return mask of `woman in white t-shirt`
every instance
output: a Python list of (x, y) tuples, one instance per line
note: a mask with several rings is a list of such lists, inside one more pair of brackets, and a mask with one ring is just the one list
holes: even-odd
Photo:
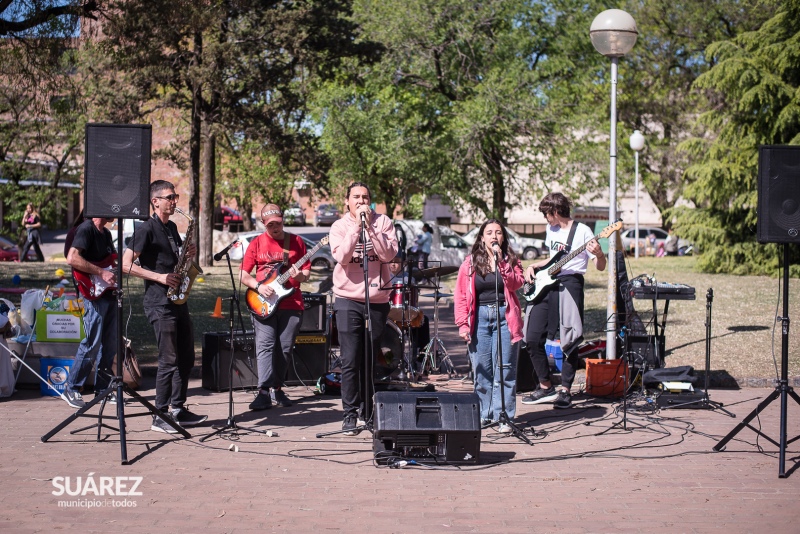
[[(562, 383), (558, 392), (550, 380), (550, 370), (545, 349), (548, 334), (553, 335), (566, 329), (582, 334), (584, 310), (584, 274), (591, 258), (598, 270), (603, 271), (606, 266), (606, 259), (592, 232), (586, 225), (575, 221), (570, 217), (572, 202), (561, 193), (549, 193), (541, 202), (539, 208), (548, 221), (545, 244), (550, 251), (550, 258), (531, 264), (526, 271), (526, 279), (532, 281), (536, 271), (550, 262), (555, 255), (561, 252), (567, 253), (588, 242), (586, 248), (564, 265), (556, 277), (556, 282), (544, 288), (530, 312), (526, 334), (526, 340), (534, 370), (538, 378), (540, 387), (521, 401), (525, 404), (538, 404), (553, 402), (555, 408), (567, 408), (571, 406), (570, 389), (575, 376), (575, 365), (577, 361), (577, 342), (561, 348), (565, 350), (561, 373)], [(582, 337), (578, 334), (576, 341)]]

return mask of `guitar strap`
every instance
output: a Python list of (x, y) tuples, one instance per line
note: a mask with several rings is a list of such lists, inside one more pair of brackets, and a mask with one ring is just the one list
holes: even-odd
[(572, 251), (572, 243), (576, 232), (577, 226), (579, 223), (577, 221), (573, 220), (568, 237), (566, 245), (568, 249), (568, 253)]
[(289, 246), (290, 234), (286, 231), (284, 235), (283, 250), (283, 262), (285, 267), (289, 267)]

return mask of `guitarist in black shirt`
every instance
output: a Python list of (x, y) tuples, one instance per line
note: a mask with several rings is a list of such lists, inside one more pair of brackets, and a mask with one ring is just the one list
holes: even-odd
[[(540, 387), (521, 401), (525, 404), (538, 404), (554, 402), (554, 408), (567, 408), (571, 406), (570, 388), (574, 379), (578, 343), (582, 338), (584, 303), (584, 275), (590, 258), (601, 272), (606, 268), (606, 259), (592, 232), (586, 225), (574, 221), (570, 216), (572, 202), (561, 193), (549, 193), (541, 202), (539, 208), (546, 218), (548, 223), (545, 245), (549, 248), (551, 256), (561, 252), (567, 253), (585, 244), (584, 250), (565, 263), (556, 276), (556, 282), (542, 288), (530, 311), (527, 326), (526, 339), (534, 370), (538, 378)], [(561, 377), (563, 383), (557, 392), (550, 380), (550, 370), (545, 349), (548, 333), (560, 332), (564, 354)], [(552, 260), (546, 259), (529, 265), (524, 278), (532, 283), (538, 270), (548, 264)], [(571, 338), (565, 341), (565, 332)]]
[[(67, 252), (67, 262), (73, 269), (78, 280), (84, 280), (78, 286), (84, 301), (84, 310), (83, 319), (85, 335), (79, 346), (64, 392), (64, 397), (69, 405), (74, 408), (81, 408), (85, 405), (80, 392), (94, 365), (96, 366), (94, 385), (95, 391), (101, 392), (109, 385), (109, 377), (113, 375), (111, 368), (117, 348), (116, 338), (117, 332), (116, 299), (112, 291), (105, 290), (115, 286), (116, 278), (112, 268), (115, 263), (116, 256), (111, 234), (105, 226), (114, 219), (94, 218), (85, 221), (76, 227), (73, 239)], [(96, 285), (101, 288), (92, 292), (93, 279), (97, 281)]]

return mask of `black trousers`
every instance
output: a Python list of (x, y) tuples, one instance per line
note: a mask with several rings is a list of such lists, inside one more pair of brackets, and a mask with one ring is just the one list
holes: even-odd
[[(569, 291), (579, 308), (581, 323), (584, 317), (584, 277), (580, 275), (568, 275), (559, 278), (557, 283), (552, 284), (543, 290), (540, 300), (534, 305), (529, 318), (526, 334), (526, 343), (530, 352), (530, 356), (534, 371), (540, 383), (550, 381), (550, 368), (545, 349), (546, 339), (558, 339), (560, 335), (559, 290), (562, 285)], [(575, 377), (578, 355), (577, 346), (569, 354), (565, 354), (561, 372), (562, 386), (570, 388)]]
[[(341, 369), (341, 383), (342, 405), (345, 416), (357, 414), (359, 410), (363, 410), (363, 403), (372, 401), (364, 398), (366, 380), (373, 380), (372, 376), (366, 377), (364, 371), (366, 358), (365, 341), (365, 324), (364, 303), (358, 301), (337, 297), (334, 304), (340, 349)], [(371, 322), (373, 354), (380, 349), (380, 338), (386, 324), (390, 307), (389, 303), (374, 304), (370, 303), (369, 318)]]
[(189, 377), (195, 360), (193, 326), (187, 304), (177, 305), (170, 303), (165, 305), (146, 308), (146, 315), (153, 326), (159, 351), (156, 385), (155, 407), (165, 412), (170, 406), (175, 409), (184, 407), (187, 397)]

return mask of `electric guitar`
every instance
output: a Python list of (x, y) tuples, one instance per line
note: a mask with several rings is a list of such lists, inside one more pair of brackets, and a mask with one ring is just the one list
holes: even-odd
[(568, 253), (561, 251), (556, 254), (546, 265), (542, 267), (535, 273), (533, 282), (526, 282), (523, 286), (523, 297), (529, 302), (535, 302), (543, 290), (548, 286), (556, 282), (555, 276), (559, 273), (565, 264), (584, 251), (589, 242), (595, 239), (608, 237), (614, 232), (622, 229), (622, 219), (618, 219), (599, 233), (582, 245)]
[[(92, 301), (101, 297), (107, 290), (117, 288), (116, 284), (109, 284), (104, 281), (100, 275), (86, 273), (77, 269), (73, 269), (73, 275), (77, 283), (78, 290), (83, 297)], [(100, 262), (91, 262), (96, 266), (108, 271), (113, 271), (116, 264), (117, 254), (110, 254), (107, 258)]]
[[(282, 262), (271, 269), (267, 274), (265, 278), (259, 281), (259, 285), (265, 284), (273, 288), (274, 293), (268, 297), (264, 297), (254, 290), (249, 288), (246, 293), (245, 298), (248, 307), (252, 313), (263, 319), (269, 318), (277, 308), (280, 301), (291, 294), (296, 289), (292, 287), (286, 288), (284, 285), (290, 277), (290, 269), (286, 267)], [(318, 250), (328, 243), (329, 237), (325, 236), (318, 243), (292, 266), (298, 269)]]

